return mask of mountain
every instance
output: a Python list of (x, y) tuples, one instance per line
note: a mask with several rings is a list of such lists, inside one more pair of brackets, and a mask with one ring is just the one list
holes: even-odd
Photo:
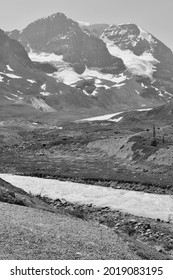
[(106, 44), (102, 40), (97, 37), (93, 35), (88, 33), (82, 29), (78, 23), (68, 18), (62, 13), (57, 13), (52, 15), (45, 18), (40, 19), (30, 24), (24, 29), (20, 32), (16, 30), (9, 33), (10, 37), (19, 41), (20, 41), (27, 51), (31, 49), (35, 52), (44, 52), (53, 53), (60, 56), (61, 55), (63, 56), (63, 60), (70, 63), (75, 70), (79, 74), (83, 73), (86, 67), (104, 67), (109, 66), (114, 64), (116, 69), (116, 65), (118, 64), (117, 73), (125, 69), (124, 65), (122, 60), (113, 56), (111, 56), (106, 47)]
[[(119, 25), (112, 25), (104, 31), (101, 37), (106, 44), (111, 54), (116, 55), (122, 58), (125, 63), (125, 65), (129, 68), (130, 61), (126, 58), (127, 54), (132, 56), (132, 59), (144, 59), (146, 62), (151, 63), (150, 73), (145, 73), (139, 70), (139, 74), (145, 75), (145, 74), (149, 76), (154, 78), (158, 78), (169, 79), (173, 81), (173, 54), (171, 50), (165, 45), (160, 41), (148, 32), (134, 24), (123, 24)], [(134, 69), (134, 66), (129, 69), (135, 74), (138, 74), (137, 69)]]
[(109, 24), (87, 24), (83, 23), (81, 24), (80, 22), (80, 26), (87, 31), (90, 31), (91, 32), (98, 37), (100, 37), (103, 33), (109, 26)]
[(42, 68), (49, 68), (51, 74), (54, 69), (54, 67), (48, 64), (41, 64), (32, 62), (23, 46), (15, 40), (11, 39), (0, 29), (0, 109), (1, 107), (0, 114), (1, 120), (7, 117), (14, 116), (22, 117), (35, 115), (46, 112), (50, 113), (55, 112), (60, 109), (82, 107), (89, 107), (93, 104), (88, 97), (79, 90), (77, 91), (61, 82), (58, 83), (51, 75), (44, 72)]
[[(98, 24), (92, 25), (80, 22), (76, 22), (70, 19), (61, 13), (57, 13), (50, 16), (36, 20), (21, 31), (15, 30), (7, 33), (10, 38), (19, 42), (25, 49), (28, 53), (27, 59), (29, 59), (30, 67), (34, 74), (31, 79), (34, 79), (36, 70), (47, 82), (41, 82), (37, 91), (40, 97), (40, 91), (45, 103), (55, 111), (74, 111), (75, 113), (89, 110), (89, 114), (97, 115), (102, 110), (109, 112), (115, 110), (132, 108), (147, 107), (163, 104), (171, 99), (173, 92), (173, 55), (170, 49), (149, 33), (134, 24), (109, 25), (105, 24)], [(38, 85), (37, 81), (31, 85)], [(24, 90), (27, 96), (27, 91)]]

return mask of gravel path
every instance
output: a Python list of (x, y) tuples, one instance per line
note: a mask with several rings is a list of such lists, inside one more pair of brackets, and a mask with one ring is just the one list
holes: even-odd
[(130, 251), (129, 247), (111, 230), (93, 223), (81, 220), (74, 217), (62, 215), (25, 207), (3, 203), (0, 202), (0, 259), (141, 259), (134, 252)]

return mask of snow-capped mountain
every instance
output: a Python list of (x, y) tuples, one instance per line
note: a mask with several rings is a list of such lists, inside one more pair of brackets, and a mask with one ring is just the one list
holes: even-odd
[(106, 44), (111, 54), (122, 58), (125, 64), (132, 74), (147, 76), (150, 78), (173, 79), (173, 54), (171, 50), (165, 45), (160, 41), (148, 32), (134, 24), (122, 24), (120, 25), (112, 25), (104, 31), (101, 37)]
[(60, 82), (58, 83), (56, 79), (51, 77), (51, 73), (45, 75), (44, 71), (53, 72), (54, 68), (48, 67), (51, 65), (42, 64), (41, 68), (39, 63), (33, 63), (22, 45), (15, 40), (11, 39), (0, 29), (0, 104), (1, 108), (0, 113), (1, 120), (3, 117), (16, 116), (22, 117), (27, 115), (30, 116), (42, 112), (56, 112), (56, 110), (82, 107), (92, 107), (92, 101), (80, 90), (76, 90), (73, 88)]
[(102, 40), (95, 36), (83, 30), (80, 26), (80, 24), (68, 18), (62, 13), (56, 13), (56, 14), (37, 20), (29, 25), (24, 29), (20, 32), (16, 30), (8, 34), (11, 38), (16, 39), (24, 46), (27, 51), (30, 51), (30, 49), (35, 52), (40, 52), (53, 53), (60, 56), (63, 55), (63, 61), (69, 62), (76, 72), (80, 74), (83, 73), (86, 67), (104, 67), (114, 65), (115, 71), (119, 72), (124, 69), (124, 65), (122, 60), (118, 58), (112, 57), (106, 47), (106, 44)]
[[(21, 31), (16, 30), (7, 33), (10, 38), (17, 40), (23, 45), (28, 54), (31, 67), (37, 74), (44, 76), (43, 80), (35, 79), (36, 83), (30, 83), (30, 88), (39, 84), (39, 88), (36, 92), (32, 91), (32, 94), (39, 94), (46, 104), (54, 110), (74, 110), (93, 109), (95, 115), (101, 108), (108, 111), (123, 108), (152, 106), (162, 104), (171, 99), (173, 92), (173, 55), (170, 49), (150, 34), (137, 26), (133, 24), (113, 25), (109, 26), (105, 24), (90, 25), (82, 22), (76, 22), (68, 18), (63, 13), (56, 13), (56, 14), (37, 20), (29, 25)], [(35, 72), (33, 76), (28, 78), (28, 80), (34, 80)], [(23, 90), (27, 95), (27, 90)], [(8, 65), (13, 69), (9, 63)]]

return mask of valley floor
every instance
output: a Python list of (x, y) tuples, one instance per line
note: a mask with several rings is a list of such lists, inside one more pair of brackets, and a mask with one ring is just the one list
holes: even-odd
[[(0, 168), (0, 173), (6, 173), (56, 179), (107, 187), (147, 192), (158, 194), (173, 194), (172, 176), (173, 164), (173, 145), (172, 124), (156, 122), (156, 129), (157, 145), (152, 145), (153, 121), (143, 121), (143, 115), (137, 119), (132, 115), (128, 115), (126, 119), (119, 123), (105, 121), (89, 123), (71, 123), (67, 122), (53, 127), (39, 123), (26, 123), (21, 121), (20, 125), (14, 122), (7, 124), (2, 123), (0, 129), (0, 151), (1, 155)], [(172, 258), (173, 242), (171, 224), (156, 220), (143, 219), (126, 214), (123, 217), (121, 213), (110, 209), (96, 209), (92, 207), (85, 209), (84, 205), (71, 204), (67, 201), (63, 202), (47, 201), (49, 206), (53, 205), (53, 209), (61, 212), (57, 219), (67, 220), (74, 229), (76, 223), (82, 224), (85, 233), (92, 231), (92, 225), (97, 229), (95, 235), (99, 238), (91, 245), (91, 255), (84, 246), (77, 254), (73, 250), (73, 239), (77, 249), (84, 244), (91, 241), (88, 233), (85, 237), (79, 230), (82, 240), (78, 243), (72, 234), (67, 226), (62, 235), (58, 232), (58, 238), (62, 237), (65, 245), (61, 251), (58, 240), (52, 227), (46, 222), (49, 217), (51, 222), (56, 224), (56, 214), (25, 208), (23, 218), (17, 206), (5, 204), (1, 204), (2, 210), (6, 218), (1, 225), (8, 230), (2, 232), (1, 239), (5, 251), (1, 250), (1, 258), (46, 258), (82, 258), (99, 258), (123, 258), (164, 259)], [(103, 239), (99, 233), (102, 228), (101, 223), (107, 226), (106, 232), (112, 234), (112, 238), (108, 239), (108, 243), (104, 243), (104, 253), (101, 246), (96, 245)], [(16, 191), (12, 192), (3, 199), (0, 192), (1, 201), (26, 205), (25, 200), (16, 201), (15, 196)], [(116, 247), (117, 238), (123, 239), (122, 248), (130, 245), (130, 250), (122, 251)], [(56, 250), (51, 247), (49, 251), (50, 240), (53, 240)], [(36, 203), (31, 202), (27, 206), (36, 207)], [(27, 224), (23, 224), (22, 219), (29, 219)], [(115, 237), (115, 245), (112, 252), (109, 246), (113, 246)], [(16, 245), (11, 250), (11, 241)], [(27, 247), (26, 255), (24, 250), (19, 249)], [(72, 256), (68, 248), (70, 242), (71, 250)], [(38, 227), (34, 224), (34, 220), (37, 220)], [(48, 232), (53, 233), (46, 239)], [(76, 220), (71, 215), (81, 218)], [(8, 228), (7, 220), (9, 225), (13, 227)], [(16, 217), (12, 213), (16, 213)], [(45, 251), (41, 251), (45, 247)]]

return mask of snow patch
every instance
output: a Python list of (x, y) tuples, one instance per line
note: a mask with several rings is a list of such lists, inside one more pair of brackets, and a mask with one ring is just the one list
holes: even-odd
[(12, 101), (16, 100), (7, 96), (4, 96), (9, 100), (14, 100)]
[(36, 81), (31, 79), (27, 79), (28, 82), (32, 83), (36, 83)]
[(47, 53), (43, 52), (37, 53), (33, 52), (31, 48), (30, 51), (28, 54), (31, 60), (41, 62), (48, 62), (57, 61), (55, 62), (60, 61), (62, 61), (63, 57), (62, 55), (60, 56), (57, 55), (53, 53)]
[(121, 84), (116, 84), (111, 87), (117, 87), (118, 89), (123, 86), (127, 84), (124, 83), (119, 83)]
[(10, 94), (16, 98), (18, 98), (18, 95), (12, 93)]
[(118, 117), (120, 118), (110, 119), (109, 120), (109, 121), (116, 122), (118, 122), (122, 120), (124, 118), (122, 117)]
[(3, 82), (3, 78), (0, 74), (0, 82)]
[[(154, 108), (148, 108), (144, 109), (138, 109), (135, 111), (149, 111), (153, 109)], [(143, 104), (143, 106), (144, 106), (144, 105)]]
[(40, 94), (44, 96), (47, 96), (52, 95), (48, 92), (40, 92)]
[(46, 84), (43, 84), (41, 87), (41, 89), (46, 90)]
[(145, 86), (142, 82), (141, 85), (143, 88), (147, 88), (149, 87)]
[(161, 91), (159, 91), (159, 96), (163, 97), (163, 95)]
[(154, 41), (153, 40), (151, 34), (150, 34), (144, 30), (142, 28), (138, 27), (140, 31), (139, 39), (140, 37), (143, 41), (145, 39), (146, 40), (150, 43)]
[(120, 75), (104, 74), (98, 71), (99, 70), (92, 69), (88, 69), (88, 67), (82, 75), (81, 75), (82, 77), (87, 79), (89, 77), (97, 78), (98, 79), (107, 80), (112, 82), (119, 83), (125, 80), (126, 80), (127, 77), (122, 74)]
[(95, 82), (95, 84), (101, 84), (103, 82), (99, 79), (96, 79)]
[(81, 80), (80, 75), (76, 73), (73, 69), (73, 68), (68, 67), (70, 68), (64, 69), (59, 69), (59, 71), (52, 74), (57, 80), (57, 81), (62, 82), (63, 82), (68, 85), (74, 84), (75, 83), (80, 80)]
[(111, 119), (113, 117), (123, 113), (123, 112), (124, 111), (112, 114), (108, 114), (100, 116), (89, 118), (84, 119), (80, 120), (75, 121), (77, 122), (81, 122), (90, 121), (102, 121)]
[(31, 101), (31, 105), (35, 108), (41, 111), (46, 112), (54, 112), (55, 110), (45, 103), (44, 100), (37, 98), (33, 97), (29, 100)]
[(151, 79), (153, 79), (153, 74), (156, 70), (156, 66), (155, 65), (160, 62), (154, 58), (151, 53), (145, 52), (140, 56), (135, 55), (132, 51), (128, 50), (122, 50), (117, 46), (113, 44), (115, 43), (107, 38), (108, 37), (102, 36), (103, 41), (105, 42), (110, 53), (114, 56), (121, 58), (129, 71), (130, 72), (135, 75), (140, 75), (148, 77)]
[(16, 79), (21, 79), (22, 77), (12, 74), (2, 73), (5, 75), (11, 78)]
[(8, 65), (6, 65), (6, 66), (8, 70), (13, 72), (13, 69)]

